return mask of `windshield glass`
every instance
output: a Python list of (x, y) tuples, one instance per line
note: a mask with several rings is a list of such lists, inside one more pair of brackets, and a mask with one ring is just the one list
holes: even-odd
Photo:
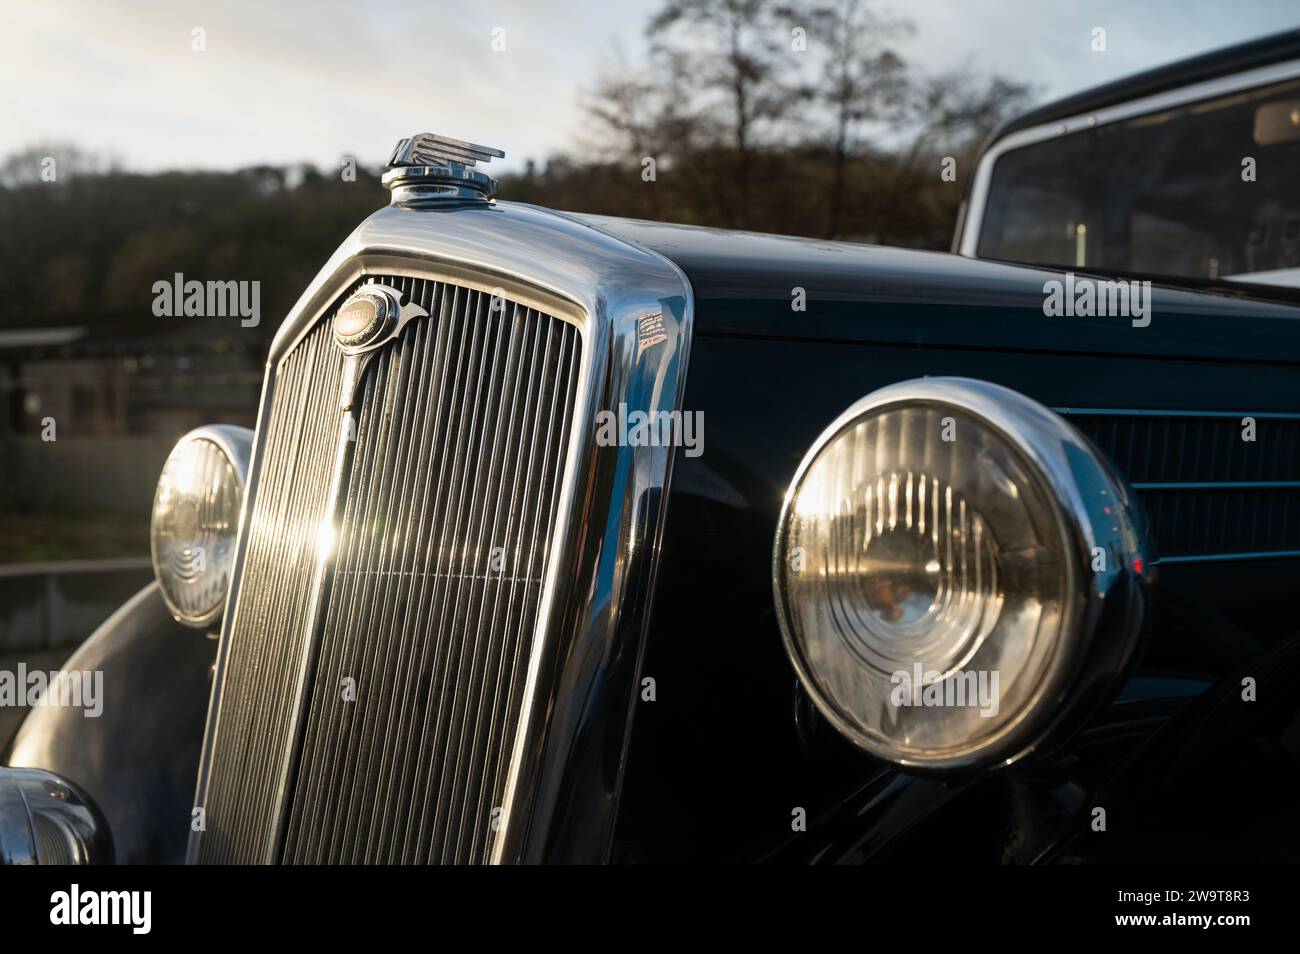
[(1057, 266), (1211, 279), (1237, 274), (1300, 267), (1300, 79), (1099, 126), (1011, 151), (996, 161), (976, 251), (979, 257)]

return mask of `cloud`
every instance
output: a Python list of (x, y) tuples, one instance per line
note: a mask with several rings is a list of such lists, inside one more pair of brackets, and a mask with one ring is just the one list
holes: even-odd
[[(399, 137), (427, 129), (499, 146), (516, 160), (562, 148), (580, 119), (577, 91), (591, 80), (594, 60), (620, 32), (637, 34), (650, 3), (625, 5), (613, 16), (609, 4), (582, 1), (543, 6), (520, 0), (457, 7), (444, 3), (384, 7), (370, 3), (206, 3), (145, 0), (114, 6), (89, 0), (66, 0), (57, 4), (7, 3), (0, 38), (0, 111), (10, 119), (0, 131), (0, 152), (41, 140), (68, 140), (120, 155), (131, 168), (220, 167), (304, 160), (333, 165), (342, 154), (358, 154), (363, 161), (380, 161)], [(204, 29), (205, 52), (190, 47), (194, 28)], [(492, 50), (496, 29), (504, 31), (505, 50)]]
[[(336, 0), (293, 2), (165, 0), (4, 0), (0, 25), (0, 155), (40, 141), (68, 141), (119, 157), (131, 168), (217, 167), (310, 161), (327, 168), (347, 154), (378, 164), (399, 137), (427, 129), (500, 147), (508, 154), (504, 169), (567, 147), (582, 127), (581, 96), (616, 43), (633, 52), (642, 49), (644, 23), (662, 0), (492, 0), (463, 4), (442, 1), (394, 6)], [(1288, 0), (1233, 7), (1211, 0), (1135, 4), (1128, 0), (1101, 0), (1073, 9), (1026, 0), (976, 4), (963, 0), (913, 0), (891, 6), (916, 20), (919, 30), (904, 52), (930, 69), (978, 68), (1033, 82), (1048, 95), (1061, 95), (1184, 55), (1295, 25)], [(1094, 25), (1108, 29), (1108, 52), (1093, 54), (1087, 44)], [(191, 50), (191, 30), (205, 29), (206, 52)], [(505, 51), (492, 50), (493, 29), (504, 29)]]

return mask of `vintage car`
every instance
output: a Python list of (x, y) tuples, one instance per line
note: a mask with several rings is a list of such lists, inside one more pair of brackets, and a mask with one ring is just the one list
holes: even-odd
[(0, 857), (8, 861), (255, 863), (714, 862), (1080, 862), (1297, 860), (1300, 843), (1291, 797), (1300, 769), (1300, 656), (1294, 600), (1300, 569), (1300, 297), (1280, 284), (1242, 283), (1300, 267), (1300, 38), (1292, 35), (1180, 64), (1037, 111), (995, 137), (974, 175), (953, 255), (570, 214), (490, 199), (495, 184), (476, 165), (500, 152), (427, 133), (401, 141), (384, 176), (392, 202), (360, 224), (301, 296), (271, 346), (256, 432), (213, 424), (181, 439), (157, 484), (152, 534), (157, 581), (121, 608), (66, 662), (66, 672), (103, 671), (103, 715), (38, 706), (18, 729), (0, 768)]

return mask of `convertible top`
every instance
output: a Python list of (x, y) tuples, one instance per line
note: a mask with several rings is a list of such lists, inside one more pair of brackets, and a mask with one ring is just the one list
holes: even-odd
[(1192, 84), (1277, 63), (1300, 58), (1300, 29), (1293, 29), (1180, 60), (1077, 93), (1041, 106), (1006, 123), (995, 132), (989, 142), (994, 142), (1016, 131), (1100, 110), (1124, 102), (1145, 97)]

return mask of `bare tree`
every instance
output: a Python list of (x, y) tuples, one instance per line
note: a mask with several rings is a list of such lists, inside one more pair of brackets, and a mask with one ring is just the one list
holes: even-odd
[(1033, 87), (997, 75), (981, 76), (972, 67), (927, 78), (913, 88), (910, 108), (914, 129), (911, 145), (899, 155), (898, 173), (905, 176), (922, 152), (962, 151), (970, 155), (1006, 119), (1022, 111), (1033, 96)]
[(677, 76), (689, 81), (707, 99), (712, 93), (720, 102), (704, 104), (703, 109), (717, 113), (734, 155), (734, 189), (739, 201), (727, 209), (733, 225), (744, 225), (750, 205), (753, 170), (762, 125), (780, 121), (805, 91), (786, 81), (794, 66), (793, 57), (786, 57), (779, 11), (773, 0), (671, 0), (651, 21), (647, 30), (654, 56)]
[(112, 162), (106, 162), (99, 156), (68, 143), (38, 143), (6, 156), (0, 164), (0, 187), (16, 187), (35, 183), (66, 181), (79, 174), (94, 174), (112, 166)]
[(831, 174), (828, 186), (828, 238), (840, 235), (845, 198), (847, 165), (858, 151), (862, 125), (869, 121), (899, 121), (905, 113), (910, 88), (902, 59), (889, 45), (913, 31), (912, 22), (878, 11), (873, 0), (837, 0), (810, 12), (817, 34), (825, 39), (822, 75), (816, 97), (828, 108), (831, 118)]
[[(612, 166), (624, 166), (635, 161), (638, 174), (645, 178), (645, 160), (652, 159), (656, 167), (670, 168), (690, 155), (697, 144), (701, 127), (697, 119), (684, 105), (688, 98), (684, 70), (667, 68), (681, 53), (667, 50), (664, 55), (649, 65), (637, 67), (620, 55), (614, 63), (601, 69), (593, 89), (585, 98), (585, 108), (595, 127), (595, 138), (584, 136), (585, 152)], [(675, 190), (657, 186), (642, 190), (632, 205), (640, 213), (657, 219), (666, 209), (662, 193)]]

